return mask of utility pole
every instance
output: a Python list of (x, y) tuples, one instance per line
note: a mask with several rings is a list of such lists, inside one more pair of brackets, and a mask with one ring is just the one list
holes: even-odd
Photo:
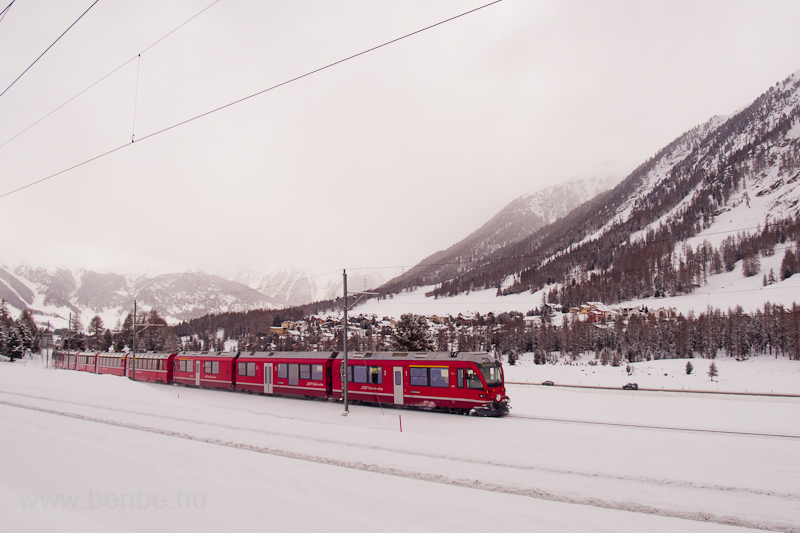
[(136, 331), (137, 309), (137, 302), (138, 301), (134, 300), (134, 312), (132, 322), (132, 348), (131, 371), (131, 379), (135, 381), (135, 363)]
[[(343, 364), (341, 372), (342, 389), (343, 393), (344, 409), (342, 416), (347, 416), (349, 413), (348, 390), (348, 353), (347, 344), (348, 322), (348, 306), (347, 274), (345, 269), (343, 269), (343, 354)], [(359, 295), (355, 300), (353, 304), (354, 306), (363, 295), (376, 295), (379, 293), (362, 291), (364, 292), (354, 292), (349, 294)]]
[(343, 416), (347, 416), (349, 413), (348, 398), (348, 356), (347, 345), (348, 323), (348, 317), (347, 315), (348, 307), (347, 276), (345, 268), (343, 270), (343, 290), (344, 294), (343, 319), (343, 350), (344, 354), (343, 358), (342, 375), (342, 381), (344, 408)]

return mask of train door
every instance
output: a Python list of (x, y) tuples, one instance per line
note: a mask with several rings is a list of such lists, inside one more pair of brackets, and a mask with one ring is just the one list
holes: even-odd
[(200, 371), (201, 361), (195, 361), (195, 384), (198, 388), (200, 385)]
[(404, 402), (403, 387), (403, 367), (393, 367), (394, 380), (394, 403), (401, 406)]
[(267, 394), (273, 394), (273, 363), (264, 363), (264, 392)]

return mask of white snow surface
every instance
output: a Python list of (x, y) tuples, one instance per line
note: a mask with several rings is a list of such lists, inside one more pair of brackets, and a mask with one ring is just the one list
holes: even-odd
[[(299, 400), (133, 382), (124, 378), (42, 368), (38, 359), (0, 364), (0, 424), (5, 450), (0, 456), (0, 512), (3, 531), (344, 531), (622, 531), (675, 532), (741, 531), (747, 528), (800, 532), (800, 398), (619, 390), (621, 382), (707, 388), (706, 361), (695, 359), (695, 376), (685, 376), (685, 360), (637, 363), (632, 377), (621, 367), (592, 367), (584, 364), (536, 366), (526, 355), (518, 366), (504, 366), (513, 409), (510, 417), (495, 419), (356, 405), (343, 417), (341, 403)], [(798, 362), (762, 357), (743, 362), (720, 360), (717, 386), (767, 391), (781, 382), (786, 391), (798, 393)], [(577, 385), (587, 373), (610, 390), (511, 384), (549, 379)]]

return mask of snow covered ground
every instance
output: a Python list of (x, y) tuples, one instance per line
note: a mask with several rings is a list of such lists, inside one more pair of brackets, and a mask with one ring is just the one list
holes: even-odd
[[(561, 360), (558, 364), (534, 365), (532, 354), (524, 354), (515, 366), (504, 365), (506, 382), (540, 383), (545, 380), (554, 381), (556, 385), (603, 387), (619, 388), (626, 383), (634, 382), (642, 389), (747, 393), (800, 395), (800, 361), (792, 361), (783, 356), (760, 355), (741, 362), (726, 356), (713, 360), (699, 358), (689, 359), (666, 359), (622, 365), (618, 367), (588, 364), (594, 360), (592, 356), (584, 356), (571, 363), (567, 360)], [(712, 361), (719, 373), (712, 382), (708, 374)], [(686, 374), (687, 361), (692, 364), (693, 369), (690, 375)], [(626, 372), (629, 365), (631, 373)]]
[[(536, 366), (525, 360), (518, 366), (506, 368), (508, 381), (577, 382), (591, 368), (592, 379), (615, 390), (509, 384), (513, 414), (501, 420), (353, 405), (349, 417), (341, 417), (342, 404), (278, 398), (132, 382), (123, 378), (41, 368), (39, 361), (0, 363), (0, 427), (4, 453), (0, 455), (0, 531), (230, 531), (234, 530), (345, 531), (734, 531), (752, 528), (800, 532), (800, 398), (618, 390), (619, 384), (634, 380), (643, 385), (648, 371), (654, 387), (674, 373), (673, 382), (693, 383), (667, 360), (640, 364), (631, 377), (618, 368), (577, 365)], [(757, 359), (741, 363), (718, 361), (720, 386), (758, 380), (763, 390), (774, 380), (769, 371), (791, 375), (790, 361)], [(708, 381), (702, 360), (694, 360), (698, 379)]]

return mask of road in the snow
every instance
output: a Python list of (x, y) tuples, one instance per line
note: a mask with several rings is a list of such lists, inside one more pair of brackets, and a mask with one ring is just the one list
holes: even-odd
[[(104, 387), (85, 389), (66, 385), (55, 389), (34, 384), (0, 383), (0, 403), (6, 408), (23, 409), (170, 437), (333, 466), (491, 492), (640, 513), (779, 531), (800, 531), (800, 430), (797, 426), (800, 403), (785, 398), (769, 402), (687, 399), (670, 396), (598, 391), (543, 390), (520, 387), (511, 390), (514, 417), (489, 419), (354, 405), (348, 418), (340, 416), (341, 406), (335, 403), (297, 400), (128, 382), (124, 379), (86, 375), (80, 380), (102, 379)], [(59, 372), (65, 376), (76, 376), (75, 372)]]

